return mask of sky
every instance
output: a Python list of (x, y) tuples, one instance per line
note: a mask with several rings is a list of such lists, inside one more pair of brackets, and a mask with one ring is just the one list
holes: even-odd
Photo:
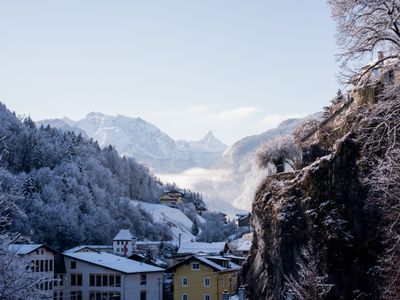
[(175, 139), (197, 140), (210, 130), (225, 143), (230, 144), (246, 136), (263, 132), (287, 118), (305, 116), (320, 110), (332, 99), (338, 88), (336, 77), (338, 66), (335, 56), (338, 52), (335, 42), (335, 26), (330, 17), (330, 11), (325, 1), (267, 0), (148, 0), (144, 1), (132, 0), (70, 0), (66, 1), (50, 0), (0, 0), (0, 101), (21, 115), (29, 115), (35, 120), (65, 117), (77, 120), (94, 110), (109, 115), (121, 114), (133, 117), (140, 117), (152, 123)]

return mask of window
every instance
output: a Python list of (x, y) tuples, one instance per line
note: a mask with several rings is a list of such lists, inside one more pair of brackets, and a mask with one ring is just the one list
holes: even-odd
[(101, 275), (97, 274), (96, 277), (96, 286), (101, 286), (101, 281), (102, 283), (101, 279)]
[(192, 270), (200, 270), (200, 264), (198, 263), (193, 263), (192, 266)]
[(116, 275), (115, 278), (115, 285), (116, 287), (120, 287), (121, 285), (121, 279), (120, 275)]
[(90, 274), (89, 276), (90, 280), (88, 281), (91, 283), (89, 283), (91, 287), (95, 286), (95, 275), (94, 274)]
[(35, 272), (39, 272), (40, 269), (39, 266), (40, 263), (39, 260), (36, 260), (35, 263)]
[(71, 269), (76, 269), (76, 261), (71, 261), (70, 265)]
[(71, 286), (82, 286), (82, 274), (71, 274)]
[(188, 300), (189, 299), (187, 294), (182, 294), (182, 298), (180, 299), (184, 300)]
[(211, 298), (210, 294), (205, 294), (204, 296), (204, 300), (211, 300)]
[(146, 285), (146, 283), (147, 279), (146, 274), (140, 274), (140, 284), (142, 285)]
[(147, 295), (146, 294), (146, 290), (141, 290), (140, 296), (140, 300), (146, 300)]
[(114, 275), (111, 275), (109, 278), (109, 284), (110, 286), (114, 286)]
[(53, 300), (61, 300), (65, 299), (63, 297), (63, 291), (54, 291), (53, 296)]
[(54, 286), (63, 286), (63, 274), (57, 274), (59, 275), (54, 275)]
[(208, 277), (204, 278), (204, 287), (210, 287), (210, 279), (211, 278)]
[(224, 277), (221, 277), (221, 285), (223, 288), (224, 284)]
[(53, 260), (49, 260), (49, 271), (53, 271)]
[(73, 300), (82, 300), (82, 291), (71, 291), (71, 292), (70, 296), (71, 295), (70, 299)]
[(103, 275), (102, 278), (102, 286), (108, 286), (108, 275)]
[(187, 287), (188, 285), (188, 278), (186, 277), (182, 277), (182, 285), (183, 287)]
[(45, 260), (44, 263), (44, 271), (47, 272), (49, 271), (49, 264), (48, 260)]
[(40, 272), (43, 272), (44, 268), (44, 261), (42, 260), (40, 260)]
[(115, 291), (113, 292), (90, 291), (89, 294), (90, 295), (89, 299), (92, 300), (106, 300), (104, 299), (111, 300), (121, 300), (121, 296), (120, 292)]

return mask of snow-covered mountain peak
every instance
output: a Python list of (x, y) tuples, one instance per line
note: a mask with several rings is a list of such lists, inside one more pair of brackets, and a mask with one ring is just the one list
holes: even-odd
[(198, 150), (206, 152), (220, 152), (222, 153), (227, 147), (227, 146), (214, 136), (213, 132), (210, 130), (203, 138), (198, 141), (194, 142), (188, 142), (191, 147)]

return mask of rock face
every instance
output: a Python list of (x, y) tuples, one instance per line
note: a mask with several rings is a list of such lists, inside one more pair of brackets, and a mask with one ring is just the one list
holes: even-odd
[(282, 173), (267, 177), (259, 189), (254, 200), (252, 224), (254, 228), (253, 245), (241, 273), (241, 284), (246, 284), (250, 299), (294, 299), (298, 300), (339, 299), (400, 299), (400, 153), (400, 141), (398, 134), (400, 115), (400, 90), (396, 87), (376, 96), (373, 102), (354, 101), (354, 105), (331, 126), (319, 126), (314, 139), (302, 144), (303, 156), (303, 169), (290, 173)]
[[(359, 180), (359, 168), (357, 164), (360, 148), (353, 136), (348, 135), (337, 143), (335, 149), (330, 155), (323, 157), (300, 171), (268, 177), (260, 188), (253, 204), (253, 214), (254, 238), (250, 256), (243, 267), (242, 280), (247, 285), (251, 299), (292, 299), (287, 297), (290, 276), (298, 277), (299, 262), (314, 260), (318, 268), (318, 276), (324, 277), (327, 285), (331, 286), (328, 294), (323, 298), (309, 298), (314, 299), (374, 299), (376, 295), (376, 283), (372, 272), (381, 248), (376, 241), (376, 226), (379, 217), (376, 211), (365, 204), (366, 194)], [(303, 250), (311, 247), (312, 257), (304, 258)]]

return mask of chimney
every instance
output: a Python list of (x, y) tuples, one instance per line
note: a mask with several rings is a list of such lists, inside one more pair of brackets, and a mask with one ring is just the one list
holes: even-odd
[(380, 60), (384, 59), (384, 52), (382, 51), (378, 51), (378, 60)]

